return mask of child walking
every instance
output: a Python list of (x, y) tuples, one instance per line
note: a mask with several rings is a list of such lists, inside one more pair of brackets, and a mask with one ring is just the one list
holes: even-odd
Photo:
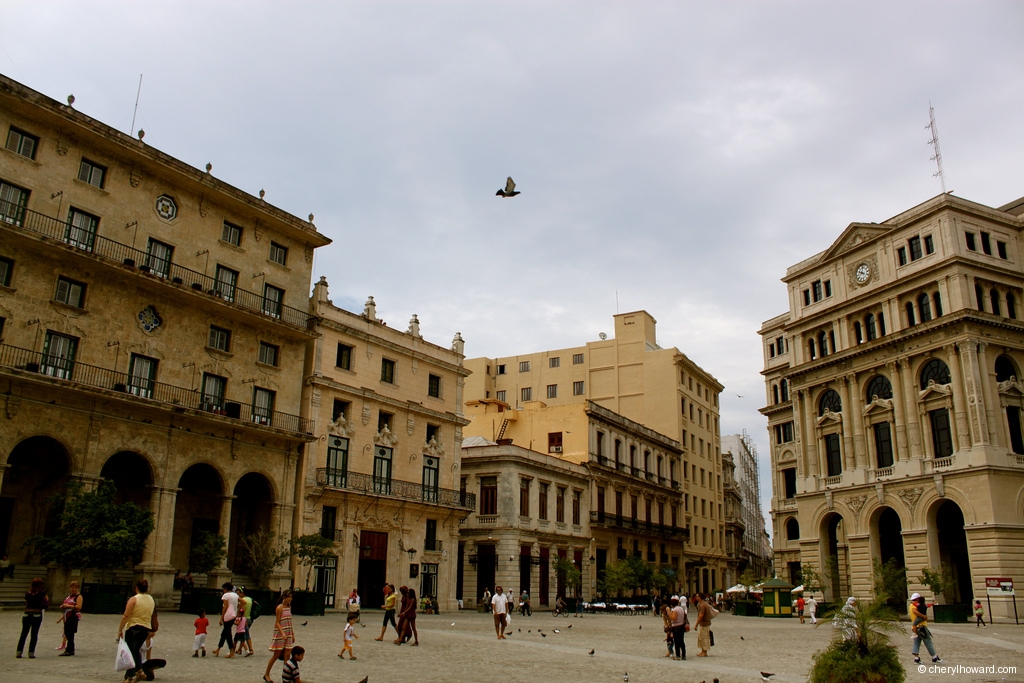
[(984, 609), (980, 600), (976, 600), (974, 606), (974, 613), (976, 617), (976, 627), (985, 626), (987, 629), (987, 625), (984, 620)]
[(293, 646), (291, 653), (291, 659), (284, 664), (282, 679), (282, 683), (301, 683), (301, 679), (298, 664), (304, 659), (304, 648), (301, 646)]
[(347, 624), (344, 630), (344, 645), (342, 651), (338, 654), (339, 658), (344, 659), (344, 654), (347, 651), (351, 660), (356, 660), (352, 649), (353, 639), (358, 637), (354, 631), (354, 626), (360, 615), (351, 612), (348, 616)]
[(235, 620), (234, 648), (239, 654), (244, 650), (247, 638), (247, 620), (241, 610)]
[(199, 657), (200, 649), (204, 658), (206, 655), (205, 643), (207, 636), (207, 630), (209, 625), (209, 621), (206, 617), (206, 612), (203, 608), (198, 611), (198, 617), (194, 622), (195, 631), (194, 646), (194, 652), (193, 657)]

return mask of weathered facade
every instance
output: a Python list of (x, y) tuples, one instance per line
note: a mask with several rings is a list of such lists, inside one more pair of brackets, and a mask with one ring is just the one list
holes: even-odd
[(461, 410), (464, 379), (468, 372), (463, 367), (463, 341), (457, 333), (450, 349), (423, 340), (415, 314), (406, 333), (378, 321), (372, 296), (360, 316), (337, 307), (328, 299), (328, 284), (323, 277), (314, 287), (311, 308), (319, 337), (310, 344), (305, 386), (304, 414), (322, 426), (323, 436), (308, 448), (304, 476), (304, 520), (296, 533), (319, 533), (335, 541), (335, 551), (316, 567), (316, 588), (327, 595), (327, 606), (343, 609), (350, 589), (358, 587), (365, 606), (380, 606), (384, 582), (413, 587), (420, 596), (436, 598), (441, 611), (455, 609), (459, 526), (475, 505), (475, 497), (459, 490), (463, 426), (468, 423)]
[(728, 586), (734, 585), (743, 571), (749, 566), (758, 576), (771, 576), (772, 568), (771, 548), (760, 504), (760, 481), (756, 447), (749, 435), (745, 433), (722, 436), (724, 479), (726, 534), (734, 536), (735, 541), (727, 544), (726, 552), (738, 572), (728, 576), (725, 582)]
[[(19, 564), (38, 564), (39, 557), (24, 542), (51, 524), (48, 499), (72, 479), (91, 487), (101, 478), (114, 480), (121, 496), (153, 511), (157, 524), (135, 573), (149, 578), (158, 601), (170, 602), (174, 570), (186, 570), (191, 545), (200, 531), (219, 533), (228, 538), (228, 556), (218, 575), (246, 574), (238, 538), (262, 528), (287, 536), (292, 528), (297, 471), (305, 446), (315, 439), (313, 423), (301, 417), (301, 377), (306, 346), (314, 336), (307, 296), (313, 250), (330, 242), (308, 221), (299, 219), (204, 172), (9, 79), (0, 76), (0, 212), (0, 464), (0, 552)], [(287, 584), (287, 572), (281, 567), (277, 578)]]
[[(872, 561), (893, 559), (908, 569), (909, 590), (930, 593), (918, 580), (924, 567), (949, 569), (956, 585), (942, 596), (948, 602), (966, 602), (985, 594), (985, 577), (1019, 577), (1024, 569), (1024, 447), (1021, 419), (1024, 389), (1019, 380), (1024, 354), (1022, 251), (1023, 201), (992, 209), (945, 193), (879, 224), (852, 223), (828, 249), (788, 269), (784, 281), (788, 288), (789, 312), (764, 323), (765, 376), (774, 490), (772, 503), (777, 571), (796, 584), (807, 565), (824, 575), (829, 599), (872, 592)], [(996, 617), (1013, 612), (1008, 601), (992, 599)]]

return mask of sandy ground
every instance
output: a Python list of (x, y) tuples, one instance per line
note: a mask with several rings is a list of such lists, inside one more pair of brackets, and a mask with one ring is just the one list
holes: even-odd
[[(296, 617), (297, 642), (308, 649), (301, 669), (303, 682), (356, 682), (368, 675), (370, 682), (492, 681), (498, 683), (525, 681), (585, 681), (589, 683), (619, 683), (628, 671), (629, 682), (711, 683), (717, 677), (721, 683), (760, 682), (759, 670), (777, 674), (772, 680), (781, 683), (805, 682), (812, 655), (828, 643), (831, 628), (801, 625), (795, 620), (779, 620), (721, 615), (713, 621), (716, 644), (708, 658), (695, 658), (695, 633), (687, 634), (688, 661), (666, 659), (660, 619), (650, 616), (595, 616), (555, 618), (548, 613), (513, 618), (510, 639), (496, 640), (491, 616), (468, 612), (419, 616), (420, 647), (393, 645), (394, 631), (383, 643), (372, 640), (380, 633), (381, 612), (367, 611), (354, 648), (358, 661), (338, 660), (344, 616)], [(119, 681), (122, 675), (113, 671), (118, 616), (85, 614), (79, 630), (77, 656), (59, 658), (54, 648), (61, 640), (55, 612), (46, 614), (35, 659), (14, 659), (21, 617), (17, 612), (1, 612), (0, 621), (0, 682)], [(946, 665), (1016, 667), (1017, 673), (918, 672), (911, 659), (909, 634), (899, 639), (910, 681), (1024, 681), (1024, 625), (998, 624), (983, 631), (968, 625), (933, 626), (937, 648)], [(168, 667), (157, 673), (157, 681), (259, 682), (266, 664), (273, 616), (260, 617), (253, 630), (256, 655), (248, 658), (191, 658), (193, 615), (164, 613), (153, 656), (168, 659)], [(280, 682), (281, 667), (278, 663), (271, 677)], [(214, 641), (218, 630), (213, 623), (209, 638)]]

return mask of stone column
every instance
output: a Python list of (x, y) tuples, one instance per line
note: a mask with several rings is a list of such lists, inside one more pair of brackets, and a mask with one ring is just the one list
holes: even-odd
[(853, 430), (851, 412), (852, 414), (852, 405), (849, 388), (851, 381), (849, 376), (845, 376), (841, 380), (840, 388), (843, 406), (841, 413), (843, 436), (843, 472), (855, 470), (855, 459)]
[(917, 397), (916, 382), (912, 374), (910, 361), (907, 357), (898, 360), (903, 389), (903, 398), (906, 411), (909, 452), (911, 458), (922, 458), (924, 454), (921, 439), (919, 414), (916, 397)]
[[(807, 467), (804, 460), (806, 460), (803, 421), (802, 414), (804, 402), (803, 397), (803, 392), (794, 390), (792, 394), (793, 408), (794, 442), (794, 447), (798, 453), (797, 464), (797, 476), (800, 478), (807, 476)], [(772, 459), (774, 472), (774, 462), (778, 453), (779, 449), (778, 445), (774, 445), (772, 449), (773, 454)], [(769, 434), (770, 441), (774, 440), (774, 434)]]
[[(230, 547), (231, 535), (232, 501), (236, 498), (232, 495), (225, 495), (223, 499), (219, 529), (220, 535), (224, 536), (226, 540), (226, 547)], [(220, 565), (220, 570), (227, 570), (227, 554)]]
[(988, 344), (980, 341), (977, 345), (977, 358), (979, 369), (978, 379), (980, 386), (980, 394), (984, 403), (988, 429), (989, 444), (1006, 447), (1003, 437), (1003, 430), (1000, 428), (1004, 421), (996, 385), (987, 352)]
[(968, 423), (967, 408), (967, 400), (964, 387), (964, 374), (961, 369), (960, 356), (957, 352), (957, 344), (951, 344), (943, 347), (947, 354), (950, 369), (953, 398), (952, 409), (955, 419), (952, 425), (954, 432), (952, 436), (957, 450), (965, 450), (970, 448), (972, 439)]
[(893, 399), (896, 445), (897, 445), (894, 462), (909, 458), (909, 453), (907, 449), (906, 418), (904, 399), (904, 390), (900, 378), (898, 365), (894, 360), (886, 363), (894, 393)]
[(864, 422), (863, 409), (861, 397), (861, 391), (857, 381), (856, 373), (846, 376), (847, 383), (850, 388), (850, 418), (853, 428), (854, 460), (857, 468), (868, 468), (868, 457), (866, 448)]
[(803, 426), (804, 449), (806, 454), (808, 468), (807, 476), (816, 478), (819, 474), (819, 464), (817, 452), (816, 431), (814, 424), (813, 406), (810, 401), (810, 394), (809, 390), (805, 389), (800, 391), (801, 399), (801, 418)]
[(989, 445), (992, 441), (990, 436), (989, 417), (986, 411), (986, 399), (983, 380), (985, 373), (984, 365), (979, 360), (976, 342), (970, 340), (957, 343), (963, 379), (963, 386), (966, 396), (965, 410), (971, 436), (971, 444)]

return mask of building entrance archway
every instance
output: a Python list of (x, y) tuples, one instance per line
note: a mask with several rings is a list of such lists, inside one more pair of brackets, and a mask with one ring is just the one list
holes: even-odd
[(833, 602), (840, 601), (849, 590), (850, 586), (848, 568), (849, 564), (848, 545), (845, 529), (845, 521), (839, 513), (830, 513), (823, 518), (819, 530), (819, 549), (822, 562), (820, 570), (826, 600)]
[(117, 491), (115, 503), (130, 502), (146, 510), (150, 509), (153, 480), (152, 472), (149, 463), (142, 455), (129, 451), (121, 451), (108, 458), (101, 471), (100, 476), (114, 483)]
[[(892, 507), (884, 506), (874, 511), (871, 517), (870, 530), (870, 541), (873, 560), (877, 559), (884, 565), (893, 560), (897, 568), (906, 569), (905, 553), (902, 536), (902, 523), (898, 514)], [(899, 595), (890, 596), (890, 602), (892, 606), (898, 605), (904, 609), (908, 598), (906, 586), (904, 583)]]
[(234, 498), (232, 503), (230, 533), (228, 537), (228, 554), (227, 563), (234, 573), (246, 575), (248, 568), (247, 559), (239, 543), (241, 538), (253, 533), (270, 530), (273, 495), (272, 487), (266, 477), (259, 473), (249, 472), (239, 479), (233, 491)]
[(174, 527), (171, 556), (171, 564), (184, 572), (188, 568), (191, 549), (202, 532), (220, 533), (220, 521), (224, 502), (224, 487), (220, 474), (210, 465), (202, 463), (190, 466), (181, 476), (178, 483), (179, 492), (176, 498)]
[(935, 504), (929, 515), (929, 545), (933, 548), (932, 559), (937, 561), (934, 566), (949, 567), (954, 580), (954, 588), (945, 594), (946, 601), (955, 604), (967, 604), (972, 602), (974, 597), (969, 552), (965, 528), (965, 518), (959, 505), (952, 500), (946, 499)]
[(70, 480), (71, 460), (64, 446), (54, 438), (43, 436), (35, 436), (26, 439), (17, 444), (7, 458), (8, 467), (0, 491), (0, 556), (7, 555), (12, 563), (35, 563), (36, 558), (31, 556), (31, 550), (25, 544), (28, 539), (35, 535), (48, 533), (56, 528), (57, 521), (52, 512), (51, 498), (62, 491)]

